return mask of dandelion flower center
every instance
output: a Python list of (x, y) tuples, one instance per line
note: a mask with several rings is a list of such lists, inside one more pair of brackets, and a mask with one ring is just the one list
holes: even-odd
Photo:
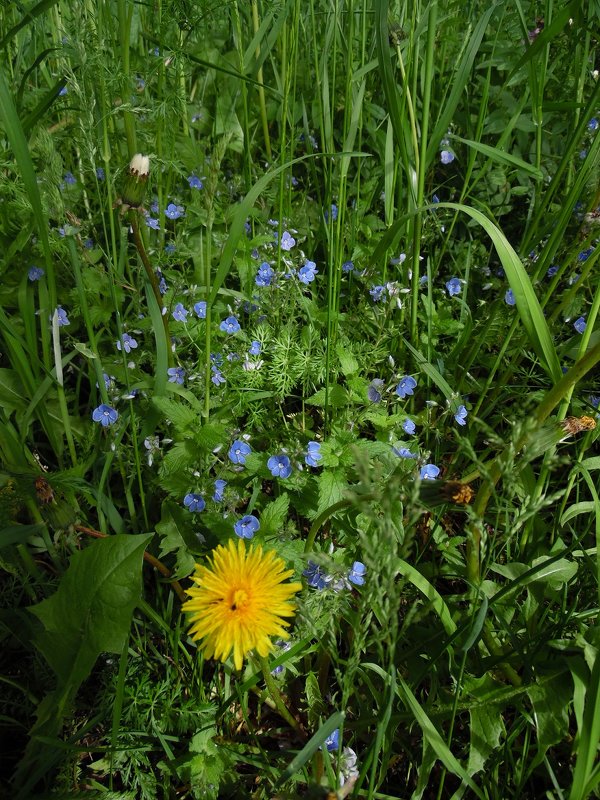
[(247, 546), (244, 538), (215, 549), (207, 566), (197, 564), (193, 579), (195, 585), (187, 591), (189, 598), (183, 607), (191, 622), (190, 636), (196, 641), (206, 657), (225, 661), (232, 652), (236, 669), (241, 669), (244, 659), (252, 650), (262, 656), (266, 656), (273, 648), (272, 638), (284, 639), (290, 636), (286, 630), (295, 612), (293, 597), (302, 587), (298, 582), (284, 583), (293, 573), (273, 551), (263, 551), (261, 546)]
[(230, 602), (230, 607), (231, 611), (236, 611), (241, 613), (245, 611), (249, 603), (250, 599), (248, 592), (244, 589), (234, 589), (230, 594), (231, 599)]

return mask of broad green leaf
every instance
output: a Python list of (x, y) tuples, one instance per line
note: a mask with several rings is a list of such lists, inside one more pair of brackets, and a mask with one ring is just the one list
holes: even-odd
[(54, 595), (29, 609), (42, 623), (43, 629), (36, 632), (34, 642), (57, 675), (57, 687), (44, 698), (37, 708), (37, 718), (24, 756), (17, 768), (15, 779), (19, 791), (14, 794), (15, 800), (28, 800), (32, 795), (32, 789), (60, 758), (63, 752), (57, 738), (69, 703), (82, 683), (89, 675), (99, 655), (103, 652), (121, 653), (127, 640), (134, 608), (141, 599), (142, 580), (141, 569), (144, 548), (152, 537), (148, 535), (117, 535), (94, 541), (85, 550), (73, 554), (70, 565)]
[(544, 753), (550, 747), (565, 738), (569, 735), (569, 705), (573, 692), (572, 684), (565, 678), (565, 674), (561, 673), (549, 681), (530, 685), (527, 689), (527, 693), (533, 705), (539, 752)]
[(500, 705), (492, 704), (476, 705), (469, 710), (470, 722), (470, 742), (467, 769), (468, 774), (473, 775), (481, 770), (490, 754), (500, 745), (500, 741), (505, 731)]
[(152, 536), (148, 535), (116, 535), (95, 541), (82, 551), (75, 553), (55, 595), (28, 609), (42, 622), (44, 630), (36, 636), (35, 643), (54, 671), (61, 686), (69, 686), (73, 693), (90, 672), (99, 654), (103, 652), (120, 653), (128, 634), (132, 613), (141, 595), (141, 571), (143, 551)]

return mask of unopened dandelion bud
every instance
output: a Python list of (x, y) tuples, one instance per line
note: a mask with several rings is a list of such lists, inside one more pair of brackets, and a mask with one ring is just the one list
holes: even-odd
[(122, 199), (122, 205), (127, 208), (140, 208), (144, 199), (148, 177), (150, 172), (150, 158), (139, 153), (134, 155), (130, 162), (124, 188)]

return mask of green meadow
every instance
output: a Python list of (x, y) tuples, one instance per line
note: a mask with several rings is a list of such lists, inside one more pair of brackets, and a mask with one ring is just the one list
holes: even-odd
[(4, 0), (0, 16), (0, 796), (18, 800), (219, 800), (224, 799), (583, 800), (600, 796), (600, 446), (600, 48), (600, 1), (587, 0)]

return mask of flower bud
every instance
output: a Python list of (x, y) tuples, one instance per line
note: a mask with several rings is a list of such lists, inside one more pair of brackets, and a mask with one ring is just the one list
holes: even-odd
[(125, 212), (130, 208), (139, 209), (142, 205), (145, 194), (147, 182), (150, 170), (150, 161), (149, 157), (139, 153), (134, 155), (130, 162), (121, 199), (121, 203)]

